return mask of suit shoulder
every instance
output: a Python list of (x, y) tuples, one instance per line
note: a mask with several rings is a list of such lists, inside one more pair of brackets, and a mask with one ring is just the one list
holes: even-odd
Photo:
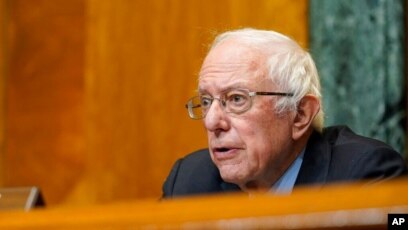
[(359, 150), (356, 152), (362, 152), (362, 150), (370, 150), (379, 148), (382, 149), (397, 153), (392, 147), (385, 143), (379, 140), (363, 136), (355, 133), (349, 127), (345, 126), (333, 126), (324, 129), (323, 136), (332, 146), (337, 147), (345, 147), (350, 148), (348, 152), (351, 150)]
[(204, 162), (202, 161), (208, 162), (206, 161), (211, 161), (210, 155), (208, 149), (202, 149), (195, 151), (191, 153), (190, 153), (183, 157), (183, 161), (187, 163), (195, 164), (199, 164)]
[(179, 171), (186, 172), (184, 175), (190, 179), (191, 177), (202, 178), (211, 176), (219, 178), (219, 172), (217, 168), (212, 161), (208, 149), (202, 149), (197, 151), (196, 151), (189, 154), (182, 158), (182, 164), (181, 162)]
[(362, 136), (354, 133), (352, 130), (345, 126), (339, 126), (335, 127), (331, 127), (326, 131), (325, 136), (330, 143), (332, 148), (331, 165), (332, 172), (337, 172), (338, 176), (335, 177), (363, 178), (389, 178), (405, 174), (406, 170), (405, 162), (401, 155), (390, 146), (383, 142), (375, 139)]
[(164, 197), (180, 196), (187, 195), (201, 194), (214, 192), (220, 190), (221, 179), (218, 170), (211, 160), (208, 149), (202, 149), (187, 155), (176, 162), (169, 176), (166, 180), (163, 190)]

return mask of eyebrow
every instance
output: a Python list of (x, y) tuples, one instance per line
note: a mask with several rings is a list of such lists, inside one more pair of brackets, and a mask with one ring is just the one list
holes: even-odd
[[(238, 83), (234, 83), (224, 88), (220, 88), (220, 90), (216, 92), (221, 92), (221, 93), (232, 90), (237, 89), (247, 89), (249, 90), (246, 83), (242, 82), (236, 82)], [(200, 89), (200, 87), (197, 91), (197, 93), (204, 94), (202, 93), (206, 93), (209, 94), (207, 90), (205, 89)]]

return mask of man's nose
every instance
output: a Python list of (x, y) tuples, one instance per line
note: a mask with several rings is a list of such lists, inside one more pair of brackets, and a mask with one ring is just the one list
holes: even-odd
[(222, 100), (214, 99), (204, 119), (204, 123), (205, 127), (208, 131), (213, 131), (211, 132), (227, 130), (229, 127), (229, 123), (228, 119)]

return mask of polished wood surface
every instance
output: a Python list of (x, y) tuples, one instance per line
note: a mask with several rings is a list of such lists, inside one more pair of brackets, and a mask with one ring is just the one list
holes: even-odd
[(33, 1), (19, 0), (7, 1), (8, 19), (7, 27), (8, 39), (7, 55), (8, 61), (5, 90), (5, 147), (2, 152), (3, 166), (2, 170), (3, 180), (3, 187), (27, 186), (36, 185), (42, 188), (47, 195), (50, 204), (63, 201), (70, 191), (82, 176), (86, 163), (83, 158), (85, 150), (84, 101), (85, 90), (83, 73), (85, 41), (84, 0), (57, 0), (53, 1), (43, 0)]
[(259, 229), (387, 229), (387, 213), (408, 213), (408, 180), (406, 179), (373, 185), (349, 184), (329, 186), (321, 189), (315, 188), (302, 188), (287, 196), (277, 196), (261, 194), (254, 194), (250, 196), (242, 194), (234, 194), (219, 196), (199, 197), (160, 201), (149, 199), (131, 202), (71, 208), (65, 207), (57, 207), (29, 212), (0, 212), (0, 229), (118, 229)]
[[(5, 123), (5, 112), (4, 108), (5, 104), (5, 81), (7, 73), (7, 69), (6, 68), (8, 61), (6, 58), (7, 57), (6, 42), (6, 27), (7, 23), (6, 21), (7, 17), (6, 3), (4, 0), (0, 0), (0, 150), (4, 150), (4, 145), (5, 139), (4, 141), (5, 134), (4, 136), (5, 131), (4, 127)], [(0, 184), (3, 184), (3, 174), (4, 174), (3, 170), (0, 170)], [(3, 168), (4, 161), (3, 157), (0, 157), (0, 169)], [(0, 151), (0, 156), (4, 156), (4, 151)]]
[[(291, 36), (307, 47), (307, 1), (236, 0), (217, 1), (179, 0), (166, 1), (156, 0), (0, 0), (6, 19), (0, 23), (8, 40), (0, 55), (9, 60), (6, 67), (7, 73), (3, 75), (0, 85), (4, 84), (5, 99), (0, 104), (0, 123), (5, 121), (4, 146), (1, 150), (0, 187), (37, 186), (41, 188), (48, 205), (67, 204), (92, 204), (148, 197), (160, 197), (162, 183), (176, 159), (196, 149), (206, 147), (206, 136), (201, 122), (189, 120), (184, 107), (187, 99), (195, 94), (197, 74), (209, 43), (217, 32), (242, 27), (253, 27), (277, 30)], [(4, 101), (5, 111), (1, 106)]]

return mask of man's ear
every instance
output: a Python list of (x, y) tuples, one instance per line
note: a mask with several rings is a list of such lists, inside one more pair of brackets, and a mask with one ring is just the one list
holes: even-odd
[(292, 137), (295, 141), (296, 140), (300, 139), (309, 129), (313, 121), (313, 120), (319, 111), (320, 109), (320, 102), (316, 96), (309, 94), (308, 94), (303, 97), (299, 103), (297, 110), (297, 113), (295, 114), (292, 133)]

